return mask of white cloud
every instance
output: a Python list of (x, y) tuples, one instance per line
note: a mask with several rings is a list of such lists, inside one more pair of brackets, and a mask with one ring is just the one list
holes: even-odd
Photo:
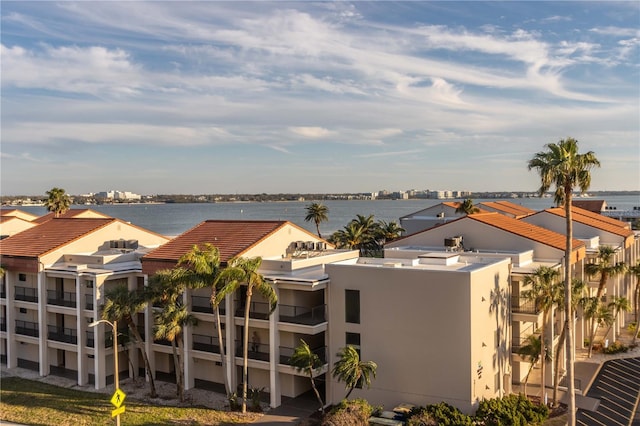
[(307, 127), (301, 126), (303, 127), (290, 127), (289, 131), (297, 135), (302, 136), (306, 138), (310, 138), (314, 139), (327, 137), (333, 134), (333, 132), (327, 129), (319, 127)]

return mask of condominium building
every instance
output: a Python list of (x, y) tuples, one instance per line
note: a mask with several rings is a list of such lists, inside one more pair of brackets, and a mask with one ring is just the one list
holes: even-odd
[[(94, 383), (96, 388), (102, 388), (113, 379), (113, 355), (124, 357), (124, 352), (114, 348), (110, 332), (105, 332), (104, 327), (88, 328), (88, 324), (99, 318), (99, 307), (105, 302), (104, 295), (111, 288), (125, 283), (131, 289), (144, 284), (139, 258), (146, 252), (167, 242), (167, 238), (113, 218), (53, 218), (43, 223), (0, 241), (0, 261), (5, 271), (0, 300), (0, 356), (8, 368), (21, 367), (37, 370), (43, 376), (54, 374), (75, 378), (80, 385)], [(129, 365), (124, 358), (120, 364), (126, 371)]]

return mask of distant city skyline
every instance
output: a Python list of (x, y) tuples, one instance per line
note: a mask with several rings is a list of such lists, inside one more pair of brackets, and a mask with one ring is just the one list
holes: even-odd
[(169, 2), (42, 2), (2, 1), (1, 146), (0, 189), (3, 195), (38, 195), (57, 185), (71, 194), (89, 193), (99, 188), (123, 188), (137, 194), (355, 193), (365, 191), (421, 189), (484, 191), (536, 191), (540, 179), (526, 164), (546, 144), (571, 136), (579, 140), (582, 153), (592, 149), (603, 165), (592, 172), (592, 191), (640, 190), (640, 2), (609, 2), (425, 2)]

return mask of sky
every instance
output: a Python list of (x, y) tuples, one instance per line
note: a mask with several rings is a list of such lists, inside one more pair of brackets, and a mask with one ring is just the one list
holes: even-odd
[(571, 136), (579, 141), (580, 152), (594, 151), (602, 166), (592, 172), (591, 190), (640, 190), (640, 2), (450, 1), (375, 2), (67, 1), (1, 1), (1, 145), (0, 190), (3, 195), (38, 195), (58, 186), (75, 195), (114, 189), (142, 194), (335, 193), (408, 190), (537, 191), (540, 177), (527, 168), (528, 161), (548, 144)]

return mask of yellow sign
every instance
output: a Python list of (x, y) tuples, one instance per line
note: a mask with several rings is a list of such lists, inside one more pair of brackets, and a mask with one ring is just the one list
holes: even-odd
[(118, 389), (116, 389), (110, 401), (116, 409), (121, 407), (123, 403), (126, 396), (126, 395), (122, 390)]
[(115, 417), (125, 412), (125, 407), (124, 405), (114, 410), (112, 410), (112, 417)]

